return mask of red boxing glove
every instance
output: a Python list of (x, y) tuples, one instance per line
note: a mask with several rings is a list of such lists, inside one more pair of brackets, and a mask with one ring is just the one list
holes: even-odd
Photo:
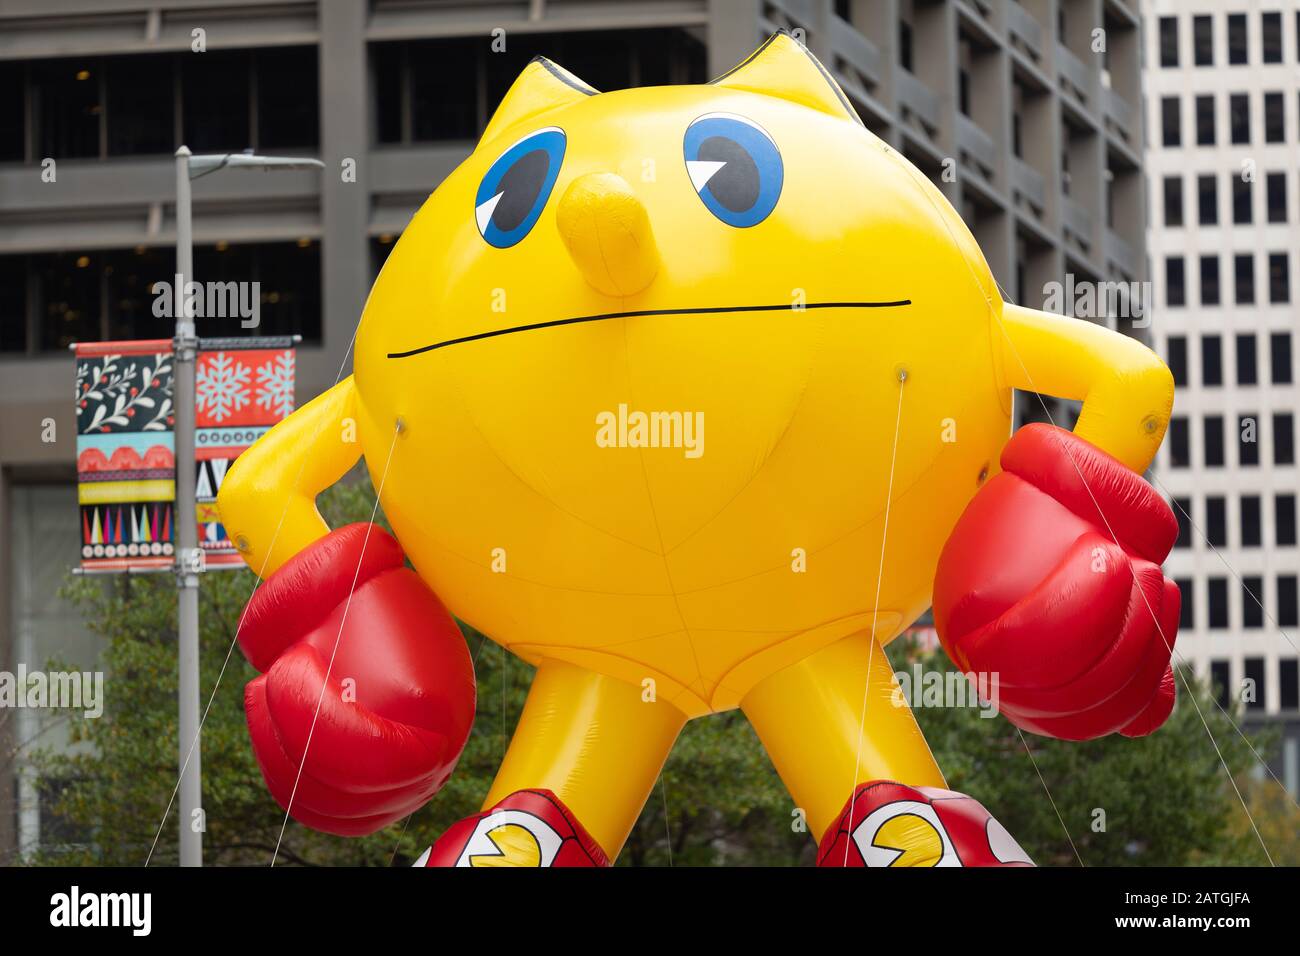
[(1033, 423), (1019, 430), (1002, 450), (1002, 470), (972, 499), (945, 545), (938, 564), (933, 601), (936, 626), (946, 652), (961, 669), (996, 676), (999, 709), (1016, 727), (1050, 737), (1083, 741), (1118, 731), (1127, 736), (1142, 736), (1161, 726), (1173, 708), (1175, 691), (1170, 659), (1179, 621), (1180, 593), (1159, 567), (1177, 537), (1177, 523), (1168, 505), (1148, 483), (1120, 462), (1065, 429)]
[[(310, 828), (338, 835), (368, 835), (424, 805), (448, 778), (466, 742), (476, 707), (473, 668), (462, 633), (435, 595), (405, 563), (396, 539), (377, 526), (355, 524), (336, 530), (290, 559), (254, 592), (239, 630), (239, 643), (248, 660), (263, 674), (246, 685), (245, 709), (254, 751), (269, 789), (281, 807), (290, 807), (292, 817)], [(308, 756), (299, 776), (304, 751)]]

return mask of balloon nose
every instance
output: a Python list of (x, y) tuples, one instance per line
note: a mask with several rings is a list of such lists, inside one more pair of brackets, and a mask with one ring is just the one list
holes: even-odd
[(590, 285), (606, 295), (623, 297), (635, 294), (645, 289), (655, 277), (659, 264), (659, 256), (647, 212), (624, 179), (614, 173), (587, 173), (575, 179), (561, 197), (557, 211), (557, 224), (562, 239), (573, 261)]

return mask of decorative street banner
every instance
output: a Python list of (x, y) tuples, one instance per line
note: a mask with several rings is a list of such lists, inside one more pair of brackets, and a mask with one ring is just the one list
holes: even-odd
[[(173, 564), (175, 480), (172, 341), (164, 339), (128, 342), (88, 343), (76, 345), (77, 455), (83, 569), (100, 571), (158, 568)], [(295, 353), (290, 337), (201, 339), (196, 371), (196, 515), (198, 539), (209, 567), (240, 567), (243, 563), (221, 524), (215, 502), (222, 479), (234, 458), (294, 409)]]

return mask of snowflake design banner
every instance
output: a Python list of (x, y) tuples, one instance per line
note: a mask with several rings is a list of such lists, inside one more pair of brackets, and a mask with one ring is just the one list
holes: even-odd
[[(87, 343), (76, 346), (77, 453), (83, 569), (104, 571), (165, 567), (174, 563), (175, 479), (174, 442), (174, 375), (171, 339), (126, 342)], [(196, 516), (198, 539), (210, 567), (242, 567), (242, 560), (228, 538), (215, 505), (222, 478), (235, 458), (294, 409), (296, 359), (293, 339), (286, 337), (201, 339), (196, 368)]]

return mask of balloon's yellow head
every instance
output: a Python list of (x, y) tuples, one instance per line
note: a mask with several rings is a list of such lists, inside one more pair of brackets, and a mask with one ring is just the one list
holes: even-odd
[[(779, 34), (734, 70), (710, 84), (599, 93), (545, 59), (530, 64), (508, 93), (471, 156), (429, 198), (395, 246), (366, 305), (354, 355), (363, 447), (387, 514), (413, 562), (453, 611), (526, 657), (559, 656), (635, 680), (654, 675), (687, 710), (727, 705), (760, 670), (873, 619), (886, 632), (907, 623), (927, 605), (935, 561), (944, 538), (1008, 435), (1009, 393), (996, 385), (991, 318), (1002, 302), (977, 246), (947, 202), (910, 163), (865, 128), (825, 69), (792, 38)], [(870, 615), (886, 498), (892, 486), (891, 554), (876, 615)]]

